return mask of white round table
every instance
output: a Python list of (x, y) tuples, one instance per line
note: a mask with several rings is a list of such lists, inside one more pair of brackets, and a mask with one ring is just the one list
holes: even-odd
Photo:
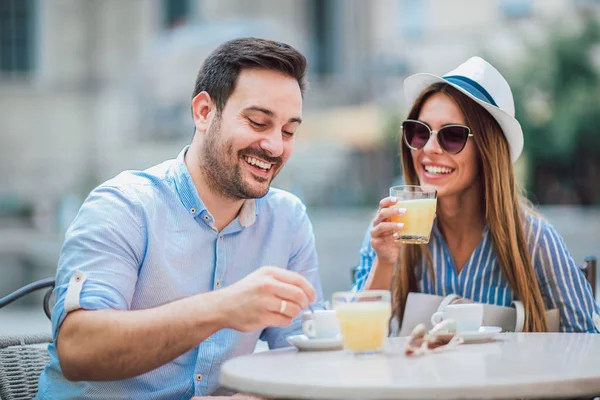
[(502, 333), (491, 342), (460, 345), (446, 351), (413, 358), (405, 357), (403, 353), (405, 338), (390, 338), (385, 353), (372, 356), (358, 356), (342, 351), (314, 352), (301, 352), (291, 348), (247, 355), (227, 361), (223, 366), (220, 379), (223, 386), (237, 391), (275, 398), (314, 399), (377, 399), (514, 398), (533, 397), (538, 398), (591, 396), (600, 394), (600, 335), (557, 333)]

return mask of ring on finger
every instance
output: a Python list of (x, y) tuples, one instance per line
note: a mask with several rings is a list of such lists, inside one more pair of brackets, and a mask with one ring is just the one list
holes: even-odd
[(282, 300), (280, 305), (279, 312), (279, 313), (283, 314), (285, 311), (287, 307), (287, 302), (286, 300)]

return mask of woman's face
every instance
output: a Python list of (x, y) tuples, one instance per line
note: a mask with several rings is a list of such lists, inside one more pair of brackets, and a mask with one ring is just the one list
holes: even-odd
[[(440, 146), (435, 133), (429, 139), (423, 148), (416, 150), (411, 150), (414, 167), (421, 185), (435, 188), (438, 192), (438, 198), (463, 195), (475, 185), (478, 175), (478, 163), (477, 150), (472, 137), (469, 138), (463, 150), (455, 155), (445, 152)], [(466, 125), (465, 119), (458, 105), (447, 95), (440, 93), (436, 93), (427, 99), (421, 109), (418, 119), (426, 124), (436, 132), (444, 126), (454, 124)]]

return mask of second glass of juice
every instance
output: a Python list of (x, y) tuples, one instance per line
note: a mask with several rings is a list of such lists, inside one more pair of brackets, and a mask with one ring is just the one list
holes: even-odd
[(430, 235), (435, 217), (437, 197), (437, 191), (430, 187), (411, 185), (403, 185), (390, 187), (390, 196), (399, 199), (394, 207), (406, 209), (406, 213), (402, 215), (398, 215), (391, 218), (392, 222), (403, 223), (403, 228), (398, 231), (398, 242), (402, 243), (425, 244), (429, 242)]
[(391, 315), (391, 296), (390, 291), (382, 290), (373, 290), (358, 292), (337, 292), (333, 294), (333, 306), (336, 311), (344, 350), (357, 354), (366, 354), (378, 352), (383, 349), (385, 341), (389, 334), (389, 323)]

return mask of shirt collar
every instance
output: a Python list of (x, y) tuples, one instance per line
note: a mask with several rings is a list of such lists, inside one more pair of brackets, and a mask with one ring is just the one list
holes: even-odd
[[(208, 210), (202, 201), (194, 184), (188, 169), (185, 163), (185, 155), (190, 146), (186, 145), (177, 157), (175, 165), (175, 183), (178, 194), (181, 201), (188, 213), (195, 217), (205, 212), (208, 213)], [(257, 199), (247, 199), (243, 205), (238, 216), (241, 226), (245, 228), (251, 226), (255, 221), (258, 214)]]
[[(441, 233), (438, 226), (438, 222), (437, 217), (434, 221), (432, 229), (433, 234), (437, 237), (438, 240), (444, 241)], [(489, 226), (486, 222), (486, 224), (482, 233), (482, 238), (486, 236), (489, 232)]]
[(240, 211), (239, 216), (240, 224), (244, 227), (249, 227), (255, 222), (257, 214), (258, 214), (257, 201), (256, 199), (247, 199), (244, 203)]

